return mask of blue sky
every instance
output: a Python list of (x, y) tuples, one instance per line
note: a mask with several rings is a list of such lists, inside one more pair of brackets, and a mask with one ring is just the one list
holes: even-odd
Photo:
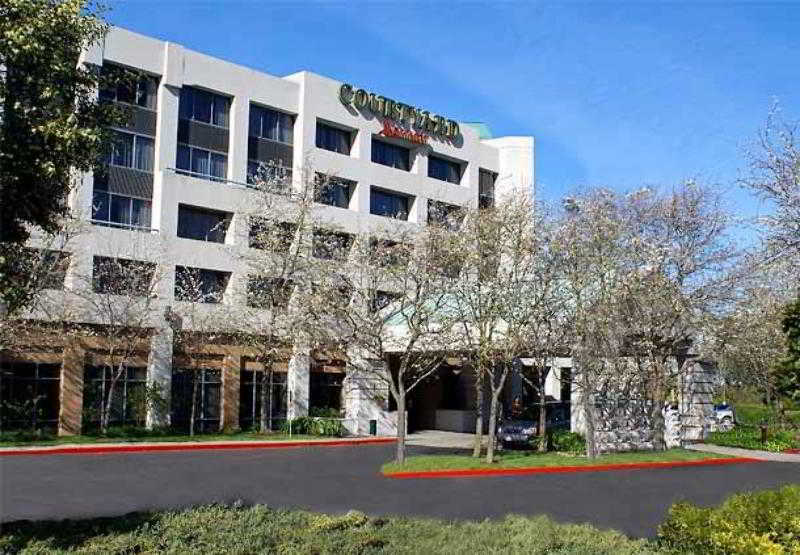
[(524, 2), (273, 2), (221, 0), (112, 0), (111, 23), (280, 76), (304, 69), (363, 86), (409, 104), (423, 106), (458, 121), (487, 121), (495, 135), (534, 135), (536, 139), (536, 171), (539, 196), (554, 201), (579, 186), (600, 185), (623, 189), (644, 185), (665, 186), (691, 176), (728, 188), (732, 206), (745, 216), (757, 213), (760, 204), (734, 184), (745, 165), (741, 151), (762, 124), (775, 98), (788, 118), (800, 118), (800, 62), (800, 3), (619, 3), (551, 4)]

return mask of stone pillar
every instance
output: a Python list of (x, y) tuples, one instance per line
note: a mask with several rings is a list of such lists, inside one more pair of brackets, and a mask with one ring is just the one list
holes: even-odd
[(85, 349), (73, 338), (64, 348), (60, 376), (59, 415), (58, 436), (64, 436), (81, 434), (82, 416)]
[(221, 427), (223, 431), (236, 431), (240, 430), (239, 415), (240, 389), (240, 373), (242, 366), (242, 358), (238, 355), (226, 355), (223, 360), (222, 371), (222, 410)]
[(287, 385), (288, 394), (287, 405), (287, 417), (291, 419), (307, 415), (309, 407), (310, 379), (310, 350), (304, 346), (295, 346), (288, 366)]
[(681, 377), (681, 387), (679, 405), (681, 432), (681, 441), (691, 443), (701, 441), (707, 438), (709, 430), (708, 423), (713, 414), (713, 375), (699, 361), (691, 361), (687, 363), (687, 370)]
[(170, 425), (170, 409), (173, 345), (173, 330), (167, 326), (155, 331), (150, 340), (150, 349), (148, 357), (147, 380), (148, 387), (158, 392), (158, 398), (149, 403), (146, 418), (146, 424), (148, 428), (166, 426)]

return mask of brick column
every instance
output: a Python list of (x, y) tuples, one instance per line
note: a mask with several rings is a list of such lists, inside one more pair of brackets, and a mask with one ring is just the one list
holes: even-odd
[(240, 372), (242, 365), (242, 361), (241, 356), (235, 355), (226, 355), (223, 360), (222, 383), (222, 393), (221, 428), (225, 431), (240, 430), (239, 415), (240, 387)]
[(63, 436), (81, 434), (83, 395), (83, 385), (85, 353), (85, 349), (74, 340), (64, 346), (60, 378), (60, 399), (58, 435)]

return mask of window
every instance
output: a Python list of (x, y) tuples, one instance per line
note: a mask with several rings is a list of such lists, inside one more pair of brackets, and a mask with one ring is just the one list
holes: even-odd
[(371, 307), (373, 312), (377, 312), (385, 308), (395, 301), (401, 298), (401, 294), (382, 291), (375, 291), (372, 301), (372, 305)]
[(408, 196), (379, 189), (373, 187), (371, 190), (370, 203), (370, 214), (398, 219), (407, 220), (409, 215), (411, 200)]
[(297, 226), (289, 222), (271, 222), (264, 219), (255, 217), (251, 219), (251, 223), (249, 233), (249, 247), (276, 252), (284, 253), (288, 252), (295, 238)]
[(315, 201), (322, 204), (343, 208), (348, 208), (355, 186), (355, 182), (337, 178), (318, 173), (315, 175)]
[(347, 155), (349, 155), (351, 150), (352, 137), (352, 133), (341, 129), (317, 122), (316, 133), (316, 144), (317, 148), (323, 149)]
[(227, 230), (233, 214), (183, 205), (179, 205), (177, 237), (220, 243), (225, 243)]
[(410, 170), (410, 149), (382, 141), (373, 138), (372, 143), (372, 161), (384, 165), (408, 171)]
[(271, 308), (287, 308), (290, 299), (293, 287), (292, 283), (279, 278), (251, 277), (248, 278), (247, 297), (247, 304), (251, 307), (264, 309)]
[(560, 400), (563, 402), (571, 402), (572, 384), (572, 368), (568, 367), (562, 367), (559, 374), (560, 384)]
[(221, 398), (221, 373), (220, 369), (204, 368), (193, 369), (189, 368), (173, 369), (171, 393), (171, 423), (174, 427), (188, 432), (192, 425), (192, 414), (194, 414), (194, 431), (198, 433), (218, 432), (220, 428)]
[(497, 174), (480, 168), (479, 173), (479, 208), (490, 208), (494, 206), (495, 184)]
[(156, 268), (154, 263), (133, 260), (95, 256), (93, 260), (93, 289), (96, 293), (131, 296), (146, 296), (152, 294), (153, 280)]
[(174, 293), (177, 300), (181, 301), (207, 303), (218, 303), (222, 302), (229, 278), (231, 273), (181, 266), (176, 267), (175, 289)]
[(99, 225), (108, 225), (114, 227), (122, 227), (134, 229), (150, 229), (151, 223), (151, 200), (142, 199), (95, 189), (93, 194), (92, 209), (92, 223)]
[(152, 138), (119, 131), (112, 131), (111, 143), (108, 155), (107, 162), (109, 165), (135, 169), (149, 173), (153, 173), (154, 155), (154, 141)]
[[(242, 370), (240, 376), (240, 394), (239, 417), (240, 426), (244, 430), (260, 430), (262, 400), (266, 402), (266, 409), (267, 429), (275, 430), (280, 428), (281, 424), (286, 420), (287, 410), (287, 374), (283, 372), (261, 372)], [(261, 399), (265, 388), (266, 395)]]
[(260, 188), (267, 187), (266, 191), (282, 194), (288, 192), (291, 186), (292, 176), (292, 169), (270, 162), (270, 163), (253, 160), (248, 160), (247, 173), (247, 184), (251, 185), (255, 185)]
[(410, 245), (384, 239), (371, 238), (370, 241), (370, 252), (371, 264), (383, 267), (391, 267), (404, 266), (408, 264), (412, 247)]
[(462, 165), (456, 162), (435, 156), (431, 155), (428, 158), (428, 175), (429, 177), (457, 184), (460, 184), (462, 173)]
[(332, 409), (339, 412), (342, 408), (342, 398), (343, 383), (345, 375), (341, 373), (317, 372), (310, 372), (310, 390), (309, 409)]
[(70, 261), (70, 254), (62, 251), (29, 248), (23, 247), (21, 255), (11, 257), (8, 276), (12, 282), (31, 285), (36, 288), (59, 290), (63, 288), (66, 275)]
[(60, 364), (50, 364), (30, 362), (0, 362), (0, 430), (46, 430), (55, 431), (58, 426), (60, 382)]
[(182, 87), (181, 92), (179, 110), (179, 118), (214, 125), (228, 129), (228, 119), (230, 103), (230, 98), (206, 91), (190, 87)]
[(464, 217), (464, 213), (462, 207), (434, 200), (428, 200), (428, 210), (427, 221), (429, 225), (436, 225), (441, 226), (452, 231), (458, 230)]
[(156, 109), (156, 98), (159, 78), (146, 75), (111, 64), (104, 64), (102, 68), (101, 87), (99, 94), (101, 99), (134, 105), (152, 110)]
[(292, 144), (293, 140), (293, 116), (288, 114), (250, 104), (249, 136), (281, 142), (288, 144)]
[(86, 368), (84, 376), (83, 419), (94, 427), (99, 426), (103, 408), (111, 395), (111, 403), (109, 421), (112, 425), (123, 425), (144, 426), (147, 409), (146, 384), (147, 367), (128, 367), (124, 368), (121, 375), (112, 386), (113, 379), (118, 369), (105, 366), (91, 366)]
[(334, 232), (323, 230), (317, 230), (313, 232), (312, 251), (313, 256), (321, 259), (344, 260), (346, 259), (353, 241), (353, 236), (346, 233)]
[(176, 167), (180, 173), (202, 177), (205, 177), (213, 181), (224, 181), (227, 177), (227, 155), (206, 150), (178, 143)]

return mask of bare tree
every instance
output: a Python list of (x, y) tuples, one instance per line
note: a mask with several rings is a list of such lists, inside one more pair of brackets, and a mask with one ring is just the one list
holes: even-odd
[(797, 270), (786, 257), (765, 262), (761, 256), (746, 263), (752, 270), (750, 277), (738, 287), (736, 299), (724, 313), (710, 321), (708, 343), (726, 384), (736, 387), (754, 387), (762, 393), (769, 404), (773, 398), (780, 372), (780, 364), (787, 350), (786, 340), (781, 324), (784, 308), (795, 296), (797, 286)]
[[(518, 335), (517, 342), (520, 347), (520, 355), (531, 359), (532, 365), (520, 365), (521, 377), (536, 391), (538, 399), (538, 419), (539, 451), (547, 450), (547, 407), (546, 384), (549, 373), (554, 371), (554, 360), (558, 357), (567, 355), (569, 351), (569, 325), (570, 303), (564, 287), (563, 272), (563, 257), (555, 236), (555, 222), (546, 207), (539, 205), (532, 217), (534, 234), (529, 240), (531, 264), (527, 281), (519, 285), (518, 294), (512, 297), (509, 309), (510, 330)], [(568, 379), (558, 374), (558, 380)]]
[[(537, 254), (537, 220), (529, 191), (514, 191), (491, 208), (469, 211), (456, 238), (454, 252), (449, 256), (460, 263), (460, 278), (449, 281), (449, 294), (452, 298), (460, 337), (459, 348), (472, 354), (478, 378), (485, 376), (490, 391), (487, 453), (486, 461), (493, 462), (496, 426), (501, 410), (501, 396), (509, 375), (514, 369), (514, 362), (523, 352), (523, 343), (527, 338), (522, 329), (531, 324), (524, 314), (524, 295), (535, 294)], [(480, 439), (476, 439), (475, 452), (480, 453)], [(476, 422), (476, 431), (483, 426), (482, 418)]]
[(572, 407), (583, 420), (588, 456), (593, 459), (599, 452), (595, 434), (597, 425), (596, 397), (603, 384), (614, 380), (619, 367), (616, 363), (622, 351), (620, 345), (622, 336), (615, 313), (618, 295), (624, 275), (621, 270), (621, 261), (625, 258), (621, 239), (624, 234), (624, 223), (621, 217), (617, 195), (607, 190), (595, 189), (574, 197), (567, 197), (564, 202), (564, 213), (559, 221), (554, 242), (562, 257), (563, 289), (568, 299), (565, 321), (568, 329), (574, 376), (573, 388), (579, 396), (580, 407)]
[(263, 368), (261, 375), (259, 427), (262, 432), (270, 431), (273, 399), (270, 385), (275, 364), (286, 357), (294, 345), (302, 344), (310, 349), (319, 344), (313, 308), (318, 303), (311, 299), (327, 293), (326, 289), (308, 285), (315, 279), (325, 281), (322, 275), (330, 270), (329, 260), (345, 256), (352, 239), (334, 226), (320, 223), (321, 205), (315, 202), (340, 185), (336, 177), (316, 173), (307, 164), (296, 177), (293, 184), (291, 172), (272, 164), (262, 163), (252, 181), (248, 205), (241, 210), (249, 225), (249, 248), (240, 252), (240, 258), (246, 263), (248, 274), (245, 290), (247, 307), (233, 325), (241, 341), (252, 349)]
[(150, 337), (161, 307), (157, 297), (157, 289), (162, 278), (161, 267), (156, 261), (159, 257), (149, 253), (140, 259), (127, 251), (124, 256), (94, 257), (91, 272), (79, 274), (74, 287), (69, 292), (85, 315), (83, 319), (61, 317), (64, 322), (86, 322), (78, 330), (83, 337), (94, 339), (95, 347), (101, 354), (104, 387), (101, 395), (99, 421), (101, 434), (107, 432), (112, 416), (112, 408), (117, 400), (119, 382), (125, 378), (125, 373), (137, 355), (147, 351)]
[(319, 297), (318, 313), (329, 320), (330, 343), (337, 343), (348, 356), (348, 370), (355, 379), (376, 380), (386, 385), (396, 404), (397, 447), (396, 460), (401, 464), (405, 463), (406, 411), (408, 394), (437, 371), (453, 346), (451, 301), (446, 294), (445, 282), (449, 279), (442, 271), (443, 261), (435, 259), (433, 237), (426, 230), (418, 231), (407, 228), (383, 232), (361, 233), (356, 237), (348, 257), (338, 264), (339, 272), (321, 274), (328, 280), (315, 279), (315, 286), (330, 292)]
[(750, 168), (750, 174), (741, 180), (741, 184), (769, 202), (774, 208), (774, 213), (760, 218), (767, 232), (767, 243), (774, 255), (789, 254), (795, 258), (800, 257), (800, 147), (797, 143), (797, 123), (784, 120), (776, 106), (772, 108), (764, 127), (760, 132), (756, 143), (746, 154)]

